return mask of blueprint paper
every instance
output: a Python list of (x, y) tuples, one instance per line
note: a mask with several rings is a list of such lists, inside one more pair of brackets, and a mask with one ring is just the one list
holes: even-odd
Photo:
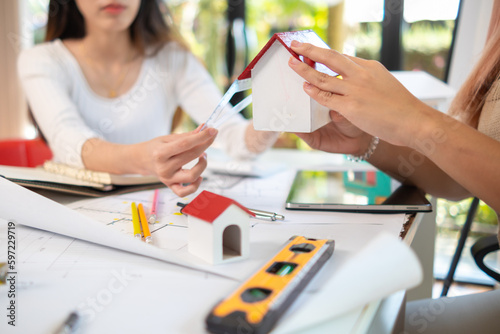
[[(118, 232), (91, 218), (15, 184), (3, 178), (0, 178), (0, 201), (1, 205), (0, 218), (27, 226), (57, 233), (129, 252), (143, 255), (184, 266), (186, 266), (186, 262), (178, 258), (174, 253), (158, 248), (126, 235)], [(195, 269), (200, 269), (195, 265), (189, 265)]]

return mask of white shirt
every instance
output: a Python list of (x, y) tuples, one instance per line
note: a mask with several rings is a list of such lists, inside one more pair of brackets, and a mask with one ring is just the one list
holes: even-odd
[[(107, 98), (97, 95), (90, 87), (76, 59), (59, 39), (52, 42), (44, 43), (22, 52), (18, 61), (18, 70), (28, 102), (36, 120), (54, 153), (54, 160), (83, 168), (81, 153), (82, 146), (88, 139), (97, 137), (113, 143), (130, 144), (146, 141), (159, 136), (170, 134), (172, 119), (178, 105), (198, 123), (206, 121), (221, 98), (221, 94), (203, 65), (190, 53), (174, 42), (168, 43), (155, 56), (144, 58), (138, 79), (128, 92), (116, 98)], [(245, 129), (248, 123), (241, 115), (237, 115), (220, 127), (215, 146), (225, 149), (228, 154), (235, 157), (248, 157), (253, 155), (246, 147), (244, 139)]]

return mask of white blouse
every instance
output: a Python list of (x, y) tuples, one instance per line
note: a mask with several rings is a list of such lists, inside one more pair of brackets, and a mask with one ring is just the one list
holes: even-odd
[[(175, 109), (179, 106), (199, 124), (206, 121), (221, 98), (221, 93), (204, 67), (193, 55), (174, 42), (168, 43), (154, 56), (145, 58), (137, 81), (128, 92), (115, 98), (107, 98), (97, 95), (90, 87), (77, 61), (60, 39), (51, 42), (44, 43), (22, 52), (18, 60), (18, 72), (31, 109), (54, 154), (54, 160), (78, 167), (83, 167), (81, 155), (82, 146), (88, 139), (97, 137), (113, 143), (130, 144), (146, 141), (156, 137), (169, 134)], [(218, 136), (214, 145), (225, 150), (231, 156), (241, 158), (254, 156), (246, 147), (244, 139), (245, 129), (248, 123), (241, 115), (236, 115), (220, 127)]]

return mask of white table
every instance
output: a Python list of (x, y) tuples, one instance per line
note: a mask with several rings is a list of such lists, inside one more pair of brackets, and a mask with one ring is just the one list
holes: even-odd
[[(4, 321), (0, 322), (0, 333), (20, 332), (45, 333), (53, 331), (73, 309), (78, 309), (85, 317), (82, 332), (103, 333), (118, 331), (124, 333), (142, 331), (153, 333), (204, 333), (203, 320), (212, 305), (238, 285), (240, 280), (192, 271), (159, 261), (39, 230), (23, 227), (18, 224), (19, 250), (19, 280), (24, 286), (18, 286), (18, 325), (15, 332)], [(352, 214), (340, 213), (292, 212), (284, 210), (284, 202), (295, 168), (324, 169), (343, 169), (347, 167), (372, 168), (365, 165), (354, 165), (345, 161), (343, 156), (312, 152), (303, 152), (284, 150), (273, 150), (262, 157), (265, 162), (279, 161), (286, 163), (293, 168), (260, 180), (241, 179), (231, 187), (220, 188), (219, 192), (251, 207), (283, 213), (288, 219), (281, 226), (275, 223), (255, 222), (255, 227), (266, 232), (257, 239), (251, 239), (253, 262), (243, 262), (234, 265), (243, 277), (252, 272), (257, 264), (268, 258), (288, 238), (290, 233), (304, 233), (314, 237), (335, 237), (338, 247), (334, 255), (339, 260), (349, 252), (361, 247), (370, 238), (369, 233), (359, 235), (360, 228), (352, 225), (350, 234), (342, 236), (337, 234), (339, 230), (335, 224), (324, 224), (320, 226), (307, 225), (303, 222), (314, 216), (320, 220), (349, 220)], [(375, 302), (348, 313), (322, 326), (311, 328), (310, 333), (322, 333), (333, 330), (340, 332), (361, 333), (378, 332), (378, 328), (390, 329), (397, 324), (398, 312), (404, 301), (404, 292), (399, 292), (380, 303)], [(419, 215), (406, 236), (406, 243), (411, 243), (421, 219)], [(0, 245), (6, 245), (6, 223), (0, 221)], [(52, 194), (58, 201), (69, 203), (79, 198)], [(330, 273), (336, 268), (331, 266), (323, 270)], [(318, 275), (318, 280), (325, 279), (325, 275)], [(379, 227), (372, 227), (375, 234)], [(2, 257), (6, 249), (0, 249)], [(0, 294), (6, 293), (0, 287)], [(308, 298), (305, 292), (301, 298)]]

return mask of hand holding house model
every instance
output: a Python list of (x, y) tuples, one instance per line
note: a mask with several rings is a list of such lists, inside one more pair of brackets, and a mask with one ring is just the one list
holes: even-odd
[(330, 48), (312, 29), (303, 31), (283, 32), (275, 34), (251, 62), (229, 89), (206, 124), (210, 126), (218, 126), (229, 116), (223, 114), (224, 107), (236, 92), (252, 88), (252, 94), (235, 106), (232, 113), (239, 112), (253, 101), (253, 122), (255, 130), (287, 132), (312, 132), (330, 122), (329, 109), (319, 104), (303, 91), (304, 80), (288, 66), (288, 61), (291, 55), (305, 62), (320, 72), (333, 76), (339, 75), (322, 64), (314, 63), (308, 59), (304, 59), (291, 50), (290, 45), (293, 40), (325, 48)]

